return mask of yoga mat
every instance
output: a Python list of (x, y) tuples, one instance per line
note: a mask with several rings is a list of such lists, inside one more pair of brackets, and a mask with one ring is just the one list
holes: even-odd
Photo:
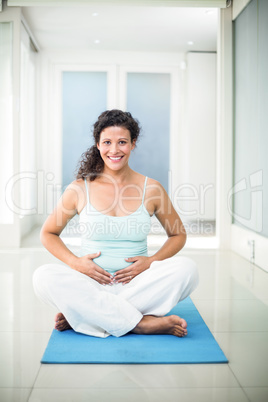
[(116, 364), (175, 364), (208, 363), (227, 363), (228, 361), (224, 354), (194, 305), (189, 297), (177, 305), (166, 315), (176, 314), (186, 319), (188, 326), (188, 332), (187, 336), (180, 338), (170, 335), (139, 335), (130, 333), (118, 338), (111, 336), (104, 338), (99, 338), (77, 333), (72, 330), (68, 330), (61, 332), (54, 329), (44, 354), (40, 363), (50, 363), (55, 364), (59, 363), (74, 364), (93, 363)]

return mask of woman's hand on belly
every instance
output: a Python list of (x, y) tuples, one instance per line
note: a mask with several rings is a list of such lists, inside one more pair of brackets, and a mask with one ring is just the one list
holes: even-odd
[(124, 259), (128, 262), (132, 262), (132, 264), (128, 267), (117, 271), (114, 276), (114, 279), (116, 283), (121, 283), (126, 284), (128, 283), (138, 275), (150, 267), (152, 261), (150, 257), (144, 256), (137, 256), (133, 257)]
[(75, 264), (72, 268), (90, 277), (95, 280), (102, 285), (111, 284), (113, 283), (113, 276), (103, 269), (96, 264), (93, 260), (95, 258), (99, 257), (101, 253), (99, 251), (98, 253), (90, 254), (85, 255), (81, 257), (78, 257)]

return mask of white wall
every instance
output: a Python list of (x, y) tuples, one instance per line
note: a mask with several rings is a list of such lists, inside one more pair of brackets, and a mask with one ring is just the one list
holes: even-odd
[(233, 77), (232, 48), (233, 44), (232, 31), (232, 8), (230, 7), (220, 11), (219, 16), (217, 52), (218, 50), (217, 67), (217, 139), (216, 143), (217, 151), (217, 158), (216, 163), (217, 167), (216, 184), (217, 182), (216, 193), (216, 223), (217, 221), (216, 231), (220, 248), (229, 249), (231, 245), (231, 228), (232, 218), (228, 206), (228, 193), (232, 185), (232, 178), (233, 170), (232, 163), (233, 141)]
[(6, 122), (1, 122), (1, 137), (3, 142), (0, 148), (1, 182), (1, 212), (5, 215), (0, 217), (0, 247), (19, 247), (22, 236), (32, 229), (37, 222), (36, 212), (31, 213), (30, 209), (35, 203), (34, 198), (37, 192), (37, 181), (29, 178), (36, 175), (36, 168), (35, 159), (36, 153), (35, 108), (35, 76), (34, 72), (35, 62), (28, 35), (21, 23), (21, 9), (16, 7), (11, 8), (6, 6), (0, 16), (0, 22), (12, 22), (12, 43), (11, 52), (12, 56), (11, 69), (11, 92), (7, 100), (7, 93), (1, 84), (0, 93), (1, 102), (10, 102), (10, 109), (5, 118)]
[[(8, 221), (4, 220), (0, 220), (0, 243), (2, 247), (16, 247), (20, 245), (20, 221), (19, 216), (16, 210), (16, 206), (19, 205), (19, 187), (15, 185), (15, 176), (19, 171), (19, 107), (20, 85), (20, 21), (21, 13), (20, 8), (15, 7), (10, 9), (5, 4), (3, 10), (0, 14), (0, 22), (12, 22), (13, 26), (12, 37), (12, 61), (11, 66), (12, 84), (12, 93), (8, 100), (0, 87), (0, 97), (1, 101), (10, 103), (10, 107), (6, 122), (10, 129), (8, 141), (10, 147), (1, 146), (0, 151), (1, 169), (5, 170), (4, 181), (2, 183), (0, 196), (9, 210), (9, 217)], [(11, 163), (5, 163), (7, 157)], [(8, 183), (10, 185), (8, 190), (5, 189)], [(5, 130), (3, 126), (0, 129)]]
[(34, 178), (36, 174), (36, 114), (35, 109), (36, 101), (35, 68), (36, 54), (31, 47), (30, 42), (30, 37), (21, 23), (21, 60), (20, 83), (20, 141), (19, 145), (20, 151), (19, 161), (20, 165), (19, 171), (23, 174), (19, 184), (21, 214), (20, 212), (20, 220), (21, 236), (27, 234), (37, 222), (37, 218), (35, 212), (35, 208), (37, 196), (37, 182)]
[(216, 217), (215, 195), (216, 179), (216, 53), (201, 53), (189, 52), (187, 56), (186, 78), (185, 105), (183, 119), (183, 128), (182, 132), (183, 140), (183, 158), (181, 168), (181, 195), (187, 195), (189, 198), (180, 203), (182, 217), (188, 221), (201, 219), (214, 221)]

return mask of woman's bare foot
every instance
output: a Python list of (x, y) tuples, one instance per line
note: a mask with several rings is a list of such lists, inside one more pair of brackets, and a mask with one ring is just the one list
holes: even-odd
[(72, 329), (70, 325), (62, 313), (58, 313), (55, 317), (55, 329), (59, 331), (63, 331), (68, 329)]
[(145, 315), (135, 328), (131, 331), (138, 334), (169, 334), (174, 335), (178, 337), (184, 337), (187, 333), (187, 324), (185, 320), (176, 315), (167, 316), (163, 317), (158, 317), (150, 315)]

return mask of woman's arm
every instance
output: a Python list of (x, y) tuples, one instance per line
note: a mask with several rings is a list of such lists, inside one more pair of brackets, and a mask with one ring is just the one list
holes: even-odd
[(152, 263), (154, 261), (159, 261), (173, 256), (181, 250), (184, 246), (186, 242), (187, 235), (185, 229), (181, 220), (179, 216), (174, 208), (170, 199), (166, 191), (162, 185), (159, 182), (158, 184), (161, 195), (156, 196), (154, 204), (155, 210), (155, 214), (157, 218), (165, 230), (167, 234), (168, 238), (161, 248), (152, 256), (150, 258)]
[(76, 215), (78, 202), (79, 197), (83, 196), (81, 189), (79, 191), (79, 186), (72, 183), (66, 188), (59, 201), (57, 205), (52, 213), (48, 217), (43, 225), (41, 229), (40, 235), (40, 239), (45, 248), (52, 254), (60, 260), (65, 263), (71, 267), (74, 267), (75, 262), (78, 257), (73, 254), (65, 245), (59, 236), (69, 221)]

